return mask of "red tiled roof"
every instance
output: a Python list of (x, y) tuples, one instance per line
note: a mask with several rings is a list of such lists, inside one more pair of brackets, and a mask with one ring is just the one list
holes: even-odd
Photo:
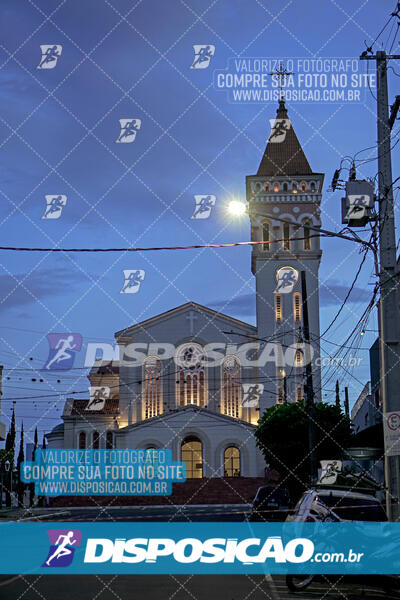
[[(268, 142), (257, 173), (258, 176), (307, 175), (312, 173), (311, 168), (303, 151), (292, 125), (291, 125), (287, 132), (284, 140), (279, 143), (272, 143)], [(288, 119), (287, 109), (283, 100), (281, 100), (277, 112), (276, 119)]]

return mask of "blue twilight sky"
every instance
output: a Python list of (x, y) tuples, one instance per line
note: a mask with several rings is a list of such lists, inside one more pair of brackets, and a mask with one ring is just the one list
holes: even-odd
[[(178, 245), (249, 240), (248, 220), (234, 220), (225, 213), (228, 200), (245, 196), (245, 176), (256, 172), (269, 132), (269, 119), (275, 115), (276, 101), (256, 104), (228, 102), (226, 92), (213, 88), (213, 72), (227, 67), (228, 59), (250, 57), (288, 58), (356, 57), (372, 42), (394, 8), (394, 0), (213, 0), (3, 0), (0, 51), (1, 245), (47, 247), (109, 247)], [(250, 248), (128, 254), (0, 253), (1, 318), (0, 323), (0, 358), (6, 369), (4, 378), (5, 398), (36, 396), (87, 389), (86, 371), (76, 370), (39, 381), (39, 371), (48, 355), (47, 332), (79, 332), (85, 341), (113, 341), (113, 332), (193, 299), (254, 324), (255, 306), (254, 279), (250, 271)], [(326, 191), (342, 157), (376, 144), (375, 100), (367, 89), (358, 103), (288, 103), (289, 115), (313, 170), (326, 173), (322, 211), (323, 227), (340, 230), (340, 193)], [(335, 315), (361, 260), (356, 243), (322, 239), (321, 290), (322, 330)], [(369, 257), (349, 303), (328, 335), (332, 343), (342, 342), (369, 301), (374, 280), (372, 263)], [(36, 423), (41, 434), (57, 423), (64, 395), (35, 400), (23, 398), (15, 403), (18, 424), (23, 417), (29, 440)], [(358, 353), (365, 361), (349, 376), (339, 369), (338, 378), (350, 388), (352, 403), (369, 375), (367, 351)], [(145, 269), (146, 277), (138, 294), (120, 294), (124, 269)], [(191, 219), (195, 194), (214, 194), (218, 199), (209, 219)], [(133, 144), (117, 144), (120, 118), (141, 118), (142, 125)], [(46, 194), (66, 194), (67, 202), (60, 219), (42, 219)], [(41, 44), (61, 44), (62, 52), (55, 69), (38, 69)], [(209, 68), (191, 70), (194, 43), (216, 46)], [(375, 160), (360, 166), (359, 176), (376, 176)], [(390, 71), (390, 99), (399, 91), (397, 73)], [(361, 346), (370, 346), (376, 334), (367, 331)], [(387, 29), (375, 49), (392, 42)], [(325, 397), (332, 399), (333, 379), (325, 385)], [(365, 159), (377, 156), (375, 147), (360, 156)], [(82, 367), (84, 351), (78, 354), (74, 367)], [(367, 328), (376, 330), (376, 315), (372, 316)], [(394, 178), (399, 151), (393, 152)], [(7, 421), (12, 401), (4, 402)], [(336, 348), (325, 344), (330, 353)]]

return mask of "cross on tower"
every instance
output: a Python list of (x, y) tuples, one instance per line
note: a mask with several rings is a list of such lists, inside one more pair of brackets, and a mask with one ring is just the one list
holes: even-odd
[(282, 63), (280, 63), (278, 68), (277, 68), (272, 72), (268, 74), (271, 76), (277, 75), (279, 76), (280, 90), (280, 100), (284, 99), (284, 95), (282, 89), (284, 84), (285, 78), (296, 73), (292, 72), (289, 72), (285, 67), (284, 68)]
[(198, 318), (194, 312), (192, 311), (190, 311), (188, 315), (186, 317), (190, 322), (190, 334), (193, 335), (194, 335), (194, 321)]

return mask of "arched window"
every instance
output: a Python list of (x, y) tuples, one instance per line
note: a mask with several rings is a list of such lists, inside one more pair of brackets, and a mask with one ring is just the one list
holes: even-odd
[(262, 225), (262, 229), (263, 241), (264, 243), (262, 247), (264, 251), (269, 251), (270, 247), (270, 226), (269, 222), (265, 221)]
[(85, 449), (86, 447), (86, 433), (83, 431), (80, 431), (78, 441), (79, 449)]
[(110, 430), (108, 430), (106, 436), (106, 449), (113, 449), (114, 445), (114, 439), (113, 432)]
[(240, 450), (236, 447), (232, 446), (226, 448), (224, 452), (224, 477), (239, 477), (241, 473), (240, 456)]
[(297, 323), (301, 321), (302, 314), (301, 305), (301, 296), (299, 292), (295, 292), (293, 295), (293, 305), (294, 319)]
[(306, 183), (304, 182), (301, 183), (301, 188), (302, 192), (305, 192), (307, 188)]
[(240, 363), (236, 356), (227, 356), (222, 363), (222, 413), (232, 417), (239, 418), (240, 414), (240, 397), (241, 393), (240, 374)]
[(183, 406), (193, 404), (200, 406), (205, 406), (205, 379), (204, 356), (203, 348), (198, 344), (184, 344), (179, 348), (176, 359), (179, 371), (179, 376), (177, 381), (178, 387), (178, 405)]
[(311, 223), (310, 219), (304, 219), (303, 224), (303, 238), (304, 236), (303, 242), (303, 246), (304, 250), (311, 250), (311, 232), (310, 227)]
[(202, 442), (196, 437), (190, 436), (183, 441), (181, 447), (181, 460), (186, 463), (186, 478), (202, 478), (203, 474)]
[(275, 318), (276, 322), (282, 322), (282, 299), (281, 294), (275, 294)]
[(92, 437), (92, 448), (95, 449), (99, 449), (100, 436), (98, 431), (94, 431)]
[(288, 191), (288, 185), (285, 181), (283, 184), (283, 191), (286, 192)]
[(270, 188), (269, 183), (266, 183), (265, 186), (265, 191), (268, 192), (269, 192)]
[(276, 181), (274, 184), (274, 189), (273, 187), (274, 192), (277, 192), (275, 193), (279, 192), (279, 185)]
[(292, 193), (297, 194), (298, 192), (297, 183), (293, 182), (292, 187)]
[(290, 250), (290, 227), (289, 223), (284, 223), (283, 226), (283, 240), (282, 245), (284, 249)]
[(278, 404), (283, 404), (284, 400), (284, 390), (283, 386), (279, 386), (278, 388), (277, 403)]
[(149, 356), (144, 363), (144, 376), (142, 397), (144, 410), (144, 418), (147, 419), (158, 415), (162, 413), (162, 389), (160, 377), (161, 373), (161, 360), (156, 356)]
[(315, 192), (316, 190), (315, 182), (311, 182), (310, 184), (310, 188), (311, 192)]
[(302, 367), (303, 365), (303, 354), (302, 350), (296, 348), (294, 360), (295, 366), (296, 367)]
[(299, 402), (303, 400), (304, 398), (303, 391), (303, 387), (302, 385), (298, 385), (296, 391), (296, 401)]

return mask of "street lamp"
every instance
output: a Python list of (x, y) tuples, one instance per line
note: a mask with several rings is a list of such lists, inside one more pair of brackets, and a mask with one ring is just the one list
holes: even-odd
[(247, 208), (246, 204), (240, 201), (236, 200), (232, 200), (228, 205), (228, 210), (231, 215), (236, 217), (241, 216), (245, 214), (247, 210)]

